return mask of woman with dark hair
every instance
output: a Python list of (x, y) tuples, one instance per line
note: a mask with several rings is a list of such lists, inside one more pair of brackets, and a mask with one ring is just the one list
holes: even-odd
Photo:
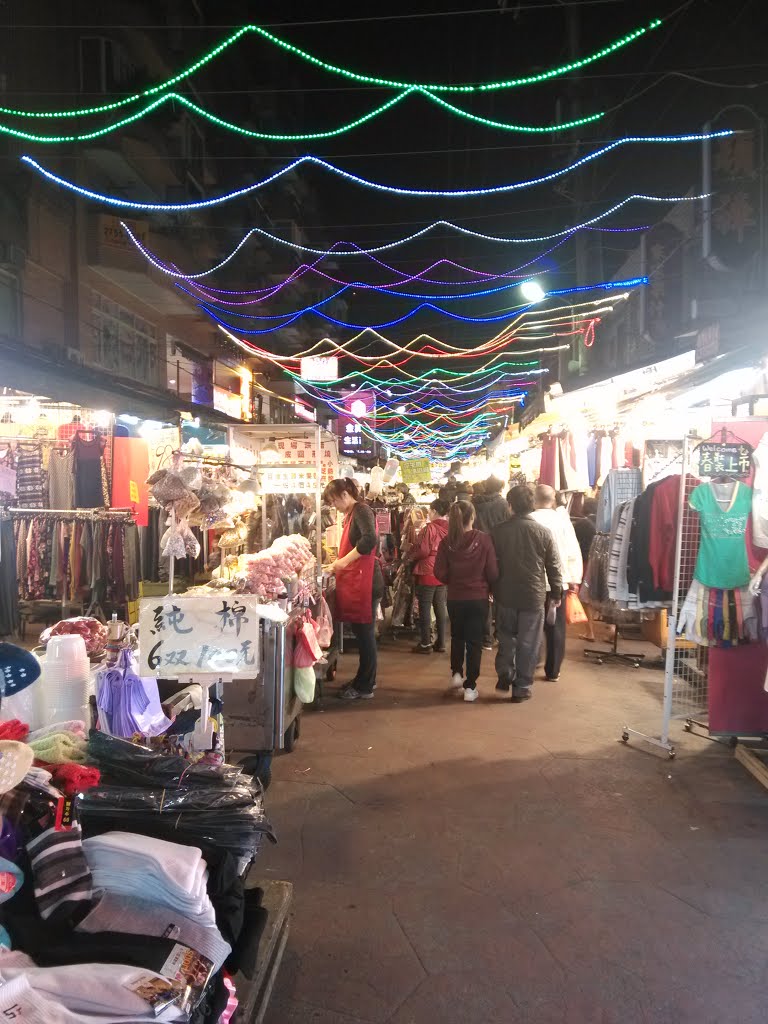
[[(437, 499), (430, 505), (428, 522), (419, 535), (408, 556), (413, 565), (419, 609), (421, 642), (413, 649), (414, 653), (431, 654), (433, 650), (439, 653), (445, 652), (448, 615), (446, 600), (446, 588), (434, 574), (435, 561), (439, 545), (448, 532), (447, 515), (450, 507), (448, 501)], [(434, 607), (437, 626), (437, 641), (433, 649), (431, 626), (431, 614)]]
[(457, 690), (464, 688), (464, 700), (471, 703), (479, 698), (476, 684), (480, 673), (483, 643), (483, 635), (491, 586), (498, 578), (498, 568), (494, 548), (490, 537), (473, 529), (475, 510), (469, 502), (459, 501), (451, 507), (448, 523), (448, 534), (440, 543), (436, 556), (434, 572), (437, 579), (447, 585), (448, 610), (451, 624), (451, 658), (452, 686)]
[(333, 480), (326, 488), (323, 497), (325, 503), (334, 507), (345, 516), (338, 557), (328, 570), (336, 575), (335, 619), (349, 624), (358, 643), (359, 665), (355, 678), (340, 691), (339, 697), (347, 701), (372, 699), (376, 684), (377, 656), (375, 628), (377, 609), (383, 595), (384, 585), (383, 576), (376, 555), (378, 539), (373, 511), (364, 503), (356, 482), (349, 478)]

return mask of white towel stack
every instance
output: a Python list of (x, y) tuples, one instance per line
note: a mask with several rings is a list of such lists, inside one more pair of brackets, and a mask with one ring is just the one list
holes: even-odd
[(215, 925), (214, 910), (207, 892), (208, 868), (199, 849), (133, 833), (112, 832), (83, 840), (83, 848), (93, 876), (93, 888), (150, 901), (168, 907), (201, 924)]

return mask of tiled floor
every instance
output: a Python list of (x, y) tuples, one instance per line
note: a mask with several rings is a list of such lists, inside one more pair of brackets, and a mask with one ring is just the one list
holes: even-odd
[(623, 1024), (764, 1023), (768, 1017), (768, 796), (723, 747), (676, 731), (678, 756), (674, 762), (618, 742), (624, 723), (659, 732), (661, 671), (586, 665), (575, 641), (559, 683), (538, 682), (534, 701), (516, 706), (495, 695), (489, 663), (481, 681), (482, 700), (470, 705), (446, 696), (447, 660), (409, 655), (409, 642), (382, 644), (379, 689), (371, 703), (344, 705), (329, 696), (322, 711), (305, 711), (302, 736), (295, 753), (277, 758), (267, 806), (281, 842), (262, 856), (261, 872), (295, 883), (295, 902), (291, 934), (268, 1016), (268, 1024)]

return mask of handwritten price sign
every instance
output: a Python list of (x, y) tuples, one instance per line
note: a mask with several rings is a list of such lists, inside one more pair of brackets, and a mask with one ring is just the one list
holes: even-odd
[(254, 597), (229, 594), (218, 596), (196, 597), (173, 596), (141, 600), (139, 615), (139, 649), (141, 675), (172, 677), (185, 674), (219, 674), (255, 676), (259, 668), (259, 605)]

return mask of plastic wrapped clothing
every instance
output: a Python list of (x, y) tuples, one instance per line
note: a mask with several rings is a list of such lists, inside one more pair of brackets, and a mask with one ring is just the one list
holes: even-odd
[(115, 786), (99, 786), (79, 795), (76, 803), (84, 834), (88, 836), (111, 830), (130, 831), (194, 845), (204, 844), (231, 853), (239, 862), (254, 857), (265, 835), (275, 842), (274, 830), (264, 814), (262, 798), (251, 786), (242, 783), (235, 785), (185, 785), (151, 788)]
[(188, 784), (233, 784), (239, 780), (243, 771), (241, 767), (225, 764), (216, 765), (201, 762), (193, 764), (180, 755), (170, 755), (92, 729), (89, 735), (88, 746), (89, 757), (99, 768), (105, 781), (124, 784), (132, 783), (138, 786), (175, 785), (182, 781)]

